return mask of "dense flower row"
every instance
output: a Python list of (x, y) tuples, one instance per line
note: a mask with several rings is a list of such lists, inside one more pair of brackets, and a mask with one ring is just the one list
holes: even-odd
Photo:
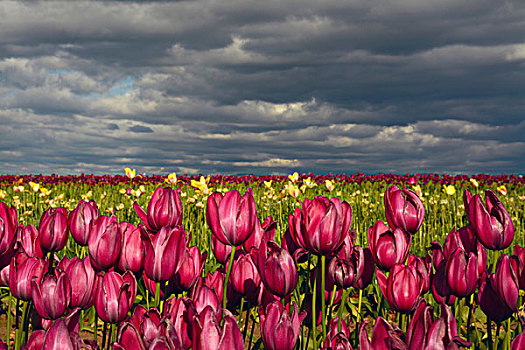
[[(191, 234), (183, 225), (184, 208), (180, 189), (157, 187), (146, 209), (135, 203), (134, 209), (142, 224), (136, 225), (101, 214), (95, 201), (81, 201), (70, 213), (63, 207), (46, 209), (37, 226), (19, 224), (16, 210), (0, 202), (0, 282), (17, 301), (15, 346), (30, 349), (91, 349), (110, 347), (117, 349), (245, 349), (263, 345), (267, 349), (319, 348), (328, 349), (452, 349), (481, 343), (474, 309), (479, 307), (485, 316), (488, 346), (499, 341), (501, 322), (508, 322), (503, 341), (506, 348), (519, 349), (525, 347), (525, 335), (518, 330), (519, 290), (525, 290), (525, 249), (513, 243), (515, 232), (512, 219), (495, 192), (487, 190), (484, 197), (464, 191), (464, 210), (469, 224), (449, 233), (443, 243), (433, 241), (426, 256), (409, 255), (410, 248), (425, 219), (424, 203), (414, 191), (392, 185), (387, 188), (384, 197), (386, 223), (378, 219), (368, 230), (366, 246), (356, 244), (352, 207), (347, 201), (319, 196), (307, 198), (289, 214), (285, 232), (277, 232), (277, 222), (270, 216), (261, 222), (251, 188), (241, 195), (237, 190), (211, 193), (206, 202), (206, 222), (211, 234), (208, 246), (190, 246)], [(80, 335), (82, 329), (91, 329), (95, 334), (94, 340)], [(97, 338), (98, 318), (102, 321), (102, 339)], [(253, 339), (253, 327), (258, 323), (260, 339)], [(84, 322), (90, 313), (97, 313), (91, 325)], [(108, 324), (118, 325), (118, 330), (107, 332)], [(354, 305), (352, 291), (359, 294), (359, 302)], [(466, 309), (468, 314), (466, 324), (460, 314)], [(492, 321), (498, 325), (494, 337), (491, 329)], [(375, 319), (370, 338), (368, 324)], [(13, 301), (8, 297), (9, 318)], [(501, 252), (512, 247), (513, 254)], [(246, 332), (251, 320), (251, 336)]]

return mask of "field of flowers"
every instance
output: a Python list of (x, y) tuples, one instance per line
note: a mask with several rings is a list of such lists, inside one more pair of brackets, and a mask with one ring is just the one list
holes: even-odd
[(127, 168), (124, 176), (79, 176), (0, 175), (0, 349), (17, 349), (403, 349), (525, 349), (525, 312), (522, 298), (525, 292), (525, 177), (512, 175), (453, 176), (432, 174), (400, 175), (331, 175), (294, 174), (287, 176), (148, 176)]

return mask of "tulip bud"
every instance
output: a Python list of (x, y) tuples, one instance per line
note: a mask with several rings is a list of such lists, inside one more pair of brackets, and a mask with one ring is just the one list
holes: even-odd
[(69, 214), (68, 223), (69, 229), (73, 238), (79, 245), (83, 246), (87, 246), (92, 223), (99, 217), (98, 207), (95, 201), (91, 201), (87, 202), (83, 200), (80, 200), (76, 208)]
[(464, 250), (458, 247), (447, 260), (446, 270), (447, 282), (453, 294), (459, 297), (465, 297), (471, 295), (477, 287), (478, 279), (478, 269), (477, 258), (474, 253), (467, 254)]
[(515, 312), (518, 310), (518, 306), (519, 286), (516, 271), (512, 267), (508, 254), (504, 254), (499, 257), (497, 262), (493, 281), (495, 290), (499, 295), (501, 299), (509, 309)]
[(457, 349), (460, 347), (470, 347), (472, 344), (458, 336), (456, 321), (452, 312), (448, 306), (444, 304), (441, 304), (441, 317), (434, 321), (429, 330), (427, 336), (427, 345), (426, 349)]
[(44, 254), (40, 245), (39, 235), (38, 231), (34, 225), (27, 225), (20, 229), (19, 228), (18, 240), (24, 250), (29, 256), (43, 258)]
[(35, 280), (32, 281), (32, 296), (36, 311), (40, 317), (47, 319), (56, 319), (63, 315), (70, 304), (71, 296), (71, 284), (68, 275), (63, 271), (58, 268), (54, 270), (55, 274), (45, 274), (39, 283)]
[(218, 295), (222, 295), (222, 291), (218, 292), (213, 288), (211, 288), (204, 283), (204, 279), (200, 278), (194, 288), (191, 297), (195, 306), (197, 313), (200, 314), (205, 307), (211, 307), (214, 311), (218, 313), (220, 302)]
[(258, 219), (255, 222), (254, 232), (243, 245), (245, 250), (248, 252), (253, 248), (258, 248), (260, 244), (263, 239), (268, 240), (273, 240), (274, 238), (277, 226), (277, 221), (273, 220), (272, 216), (267, 216), (262, 225)]
[(9, 265), (11, 259), (14, 254), (14, 249), (17, 236), (17, 230), (18, 222), (16, 209), (13, 207), (9, 208), (6, 204), (0, 201), (0, 269), (8, 265)]
[(121, 275), (113, 271), (109, 271), (103, 276), (99, 276), (95, 296), (95, 308), (98, 315), (104, 322), (117, 323), (121, 322), (125, 319), (135, 300), (137, 287), (134, 275), (129, 271)]
[(378, 283), (382, 292), (391, 308), (402, 313), (406, 313), (412, 311), (415, 307), (419, 299), (422, 288), (422, 282), (415, 268), (411, 266), (407, 266), (400, 264), (396, 264), (391, 268), (388, 279), (381, 270), (376, 271)]
[(62, 207), (55, 208), (50, 208), (44, 212), (39, 223), (39, 232), (40, 244), (43, 251), (48, 252), (54, 252), (62, 250), (66, 245), (68, 238), (68, 232), (67, 219), (68, 215), (66, 209)]
[(281, 297), (284, 297), (292, 292), (296, 288), (298, 280), (298, 272), (294, 261), (288, 252), (279, 246), (276, 242), (270, 241), (267, 242), (263, 240), (258, 251), (257, 264), (258, 270), (265, 287), (272, 293)]
[(189, 349), (191, 347), (192, 325), (192, 321), (197, 312), (191, 299), (187, 297), (182, 297), (179, 299), (175, 298), (171, 298), (166, 301), (164, 315), (169, 318), (178, 334), (185, 349)]
[(212, 307), (208, 306), (201, 311), (198, 317), (195, 317), (193, 327), (193, 344), (192, 349), (201, 350), (244, 350), (244, 340), (240, 331), (236, 320), (232, 314), (226, 309), (221, 310), (222, 314), (223, 326), (220, 326), (220, 318), (215, 312)]
[(502, 297), (497, 289), (497, 284), (495, 274), (493, 273), (489, 275), (485, 274), (481, 279), (478, 296), (478, 299), (481, 310), (492, 320), (500, 323), (512, 316), (514, 310), (510, 308)]
[(113, 349), (123, 350), (132, 349), (141, 350), (145, 350), (147, 349), (141, 335), (137, 329), (131, 322), (125, 322), (120, 325), (117, 337), (117, 342), (113, 344)]
[(299, 314), (295, 301), (293, 304), (293, 310), (291, 316), (289, 313), (280, 302), (274, 302), (266, 306), (266, 308), (259, 307), (259, 315), (261, 322), (261, 337), (262, 337), (265, 349), (272, 350), (291, 350), (295, 347), (300, 331), (301, 324), (307, 314), (303, 311)]
[(64, 269), (69, 277), (71, 284), (71, 302), (70, 304), (72, 308), (78, 307), (85, 310), (89, 308), (93, 305), (93, 301), (97, 278), (96, 273), (91, 264), (90, 258), (87, 256), (82, 259), (74, 256)]
[(373, 256), (369, 248), (368, 247), (363, 250), (364, 261), (364, 265), (363, 272), (360, 279), (357, 279), (354, 283), (354, 287), (362, 290), (372, 283), (373, 278), (375, 270), (375, 265), (374, 261)]
[(144, 243), (142, 238), (140, 229), (129, 223), (125, 222), (119, 223), (119, 228), (121, 232), (122, 242), (122, 247), (125, 247), (121, 250), (117, 268), (121, 271), (130, 271), (137, 275), (142, 271), (144, 265), (145, 253)]
[(370, 350), (383, 349), (388, 350), (401, 349), (405, 349), (406, 345), (401, 338), (402, 332), (398, 329), (396, 329), (392, 326), (382, 317), (378, 317), (372, 331), (371, 341), (369, 340), (366, 328), (368, 322), (362, 322), (359, 328), (359, 341), (361, 350)]
[(206, 220), (209, 227), (218, 240), (227, 245), (234, 246), (241, 246), (252, 234), (254, 230), (256, 221), (258, 221), (256, 208), (252, 190), (248, 189), (242, 197), (237, 190), (230, 191), (223, 195), (218, 192), (213, 193), (208, 199), (207, 203)]
[(176, 271), (173, 277), (170, 281), (173, 285), (175, 290), (179, 292), (184, 291), (189, 291), (195, 284), (202, 273), (208, 252), (202, 254), (197, 246), (191, 246), (193, 247), (186, 248), (180, 265)]
[(396, 264), (402, 263), (406, 260), (412, 239), (412, 235), (408, 235), (399, 228), (392, 232), (382, 221), (378, 221), (368, 229), (368, 240), (371, 252), (378, 267), (385, 271), (389, 269)]
[(34, 257), (30, 257), (23, 251), (18, 251), (11, 261), (9, 269), (9, 287), (12, 295), (19, 299), (26, 301), (30, 300), (32, 297), (31, 281), (35, 280), (39, 284), (46, 265), (44, 260)]
[(408, 266), (413, 266), (416, 270), (422, 282), (422, 294), (426, 293), (430, 289), (431, 279), (432, 266), (431, 261), (431, 257), (427, 252), (427, 255), (423, 258), (411, 254), (408, 256), (407, 263)]
[(142, 232), (142, 238), (144, 242), (145, 252), (144, 273), (151, 279), (157, 282), (164, 282), (172, 278), (180, 264), (183, 256), (186, 245), (186, 233), (183, 228), (179, 226), (172, 228), (165, 226), (153, 237), (145, 231)]
[(408, 350), (416, 350), (425, 349), (426, 343), (426, 337), (429, 329), (433, 321), (432, 314), (433, 310), (432, 306), (428, 305), (424, 298), (420, 300), (420, 301), (414, 313), (409, 325), (407, 329), (406, 338), (406, 342), (408, 346)]
[(294, 213), (289, 218), (289, 227), (290, 233), (295, 243), (300, 247), (305, 248), (312, 253), (318, 255), (327, 255), (339, 249), (343, 243), (344, 239), (351, 234), (351, 230), (352, 212), (350, 204), (346, 201), (342, 202), (336, 198), (329, 199), (321, 196), (317, 196), (312, 200), (306, 198), (302, 205), (301, 209), (297, 208)]
[(64, 320), (62, 319), (57, 319), (49, 329), (47, 330), (45, 338), (42, 349), (59, 350), (75, 350), (71, 341), (70, 335)]
[(101, 216), (95, 220), (88, 242), (88, 248), (93, 266), (97, 271), (108, 269), (118, 262), (119, 256), (121, 249), (121, 235), (117, 219), (115, 216)]
[(158, 232), (163, 226), (173, 227), (182, 225), (183, 209), (182, 200), (181, 202), (179, 190), (174, 190), (170, 188), (165, 188), (159, 187), (154, 191), (147, 208), (147, 213), (136, 203), (134, 203), (134, 209), (148, 230), (154, 233)]
[(490, 190), (486, 190), (486, 207), (479, 194), (472, 197), (469, 203), (467, 215), (471, 226), (480, 241), (487, 249), (496, 250), (501, 250), (506, 248), (511, 244), (514, 237), (514, 227), (509, 214), (495, 193)]
[(421, 226), (424, 219), (424, 207), (422, 201), (413, 191), (406, 189), (400, 190), (397, 186), (393, 185), (386, 190), (384, 198), (387, 221), (390, 227), (403, 229), (402, 230), (407, 233), (412, 234), (416, 233)]
[(253, 299), (257, 297), (261, 282), (261, 278), (257, 269), (255, 262), (250, 254), (245, 253), (238, 257), (233, 263), (231, 271), (230, 280), (234, 290), (244, 297)]
[(328, 268), (328, 275), (334, 283), (340, 287), (345, 288), (351, 287), (355, 281), (359, 280), (364, 271), (365, 263), (364, 253), (362, 248), (358, 246), (355, 246), (351, 254), (343, 258), (336, 256), (333, 257)]

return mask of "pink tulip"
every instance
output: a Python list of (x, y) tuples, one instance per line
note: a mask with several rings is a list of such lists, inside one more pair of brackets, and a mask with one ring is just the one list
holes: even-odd
[(158, 187), (154, 192), (147, 207), (147, 213), (136, 203), (134, 203), (134, 209), (144, 224), (152, 233), (156, 233), (164, 226), (173, 227), (182, 225), (183, 207), (180, 197), (180, 190), (176, 190), (169, 188)]
[(246, 252), (248, 252), (253, 248), (258, 248), (263, 239), (268, 240), (273, 240), (274, 238), (277, 226), (277, 221), (273, 220), (272, 216), (268, 216), (262, 224), (256, 219), (255, 225), (254, 232), (243, 245)]
[(271, 292), (277, 296), (284, 297), (292, 292), (296, 288), (298, 280), (298, 273), (296, 265), (294, 261), (288, 252), (279, 246), (276, 242), (270, 241), (267, 242), (263, 240), (258, 250), (257, 263), (258, 270), (265, 287)]
[(382, 221), (378, 221), (368, 229), (368, 238), (369, 246), (375, 261), (379, 268), (385, 271), (389, 269), (396, 264), (404, 263), (407, 257), (412, 239), (412, 235), (408, 235), (399, 228), (392, 232)]
[(419, 299), (422, 289), (422, 281), (414, 267), (400, 264), (396, 264), (391, 268), (388, 279), (381, 270), (376, 271), (378, 283), (382, 292), (391, 308), (402, 313), (408, 313), (414, 309)]
[[(82, 260), (75, 256), (71, 260), (64, 268), (71, 282), (71, 302), (70, 304), (72, 308), (78, 307), (85, 310), (89, 308), (93, 305), (97, 278), (96, 273), (91, 264), (89, 256), (85, 256)], [(58, 267), (60, 267), (59, 263)]]
[(207, 256), (207, 252), (201, 253), (198, 247), (192, 246), (193, 247), (186, 248), (181, 262), (170, 282), (175, 290), (179, 292), (184, 291), (189, 291), (195, 284), (202, 273)]
[(135, 300), (137, 285), (134, 275), (129, 271), (121, 275), (114, 271), (110, 271), (103, 276), (99, 276), (95, 296), (95, 308), (98, 315), (104, 322), (116, 323), (121, 322), (125, 319)]
[(12, 294), (18, 299), (26, 301), (30, 300), (32, 297), (31, 281), (35, 280), (39, 284), (43, 275), (46, 264), (44, 260), (36, 257), (30, 257), (23, 251), (18, 251), (11, 261), (9, 269), (9, 287)]
[(227, 310), (221, 309), (223, 326), (220, 326), (220, 315), (216, 314), (212, 307), (208, 306), (201, 311), (198, 317), (195, 317), (193, 327), (193, 337), (192, 335), (193, 344), (192, 349), (197, 350), (244, 350), (244, 340), (240, 331), (236, 320), (232, 314)]
[(218, 192), (213, 193), (208, 199), (207, 203), (206, 220), (209, 227), (218, 240), (224, 244), (232, 246), (239, 246), (246, 242), (255, 229), (255, 224), (258, 220), (256, 208), (252, 190), (248, 189), (242, 197), (237, 190), (230, 191), (223, 195)]
[(280, 302), (274, 302), (266, 306), (266, 308), (259, 307), (259, 315), (261, 322), (261, 335), (265, 348), (269, 350), (292, 350), (295, 346), (300, 332), (301, 324), (307, 314), (304, 310), (299, 314), (295, 301), (293, 304), (293, 310), (291, 316), (289, 313)]
[(69, 229), (73, 238), (79, 245), (83, 246), (87, 246), (92, 224), (99, 216), (98, 207), (96, 203), (92, 200), (88, 202), (80, 200), (76, 208), (69, 214), (68, 223)]
[(88, 242), (88, 248), (93, 266), (97, 271), (105, 270), (115, 265), (118, 261), (121, 249), (121, 235), (118, 222), (115, 216), (101, 216), (95, 220)]
[(13, 207), (9, 208), (6, 204), (0, 201), (0, 269), (8, 265), (9, 265), (11, 259), (14, 254), (14, 249), (17, 236), (18, 225), (18, 221), (16, 209)]
[(329, 199), (321, 196), (317, 196), (312, 200), (306, 198), (301, 207), (296, 209), (294, 213), (289, 215), (289, 229), (292, 237), (297, 246), (304, 248), (316, 255), (327, 255), (339, 249), (342, 245), (345, 238), (351, 234), (351, 230), (352, 212), (350, 204), (346, 201), (342, 202), (336, 198)]
[(36, 279), (32, 281), (32, 298), (37, 312), (40, 317), (47, 319), (56, 319), (64, 314), (70, 303), (71, 297), (71, 285), (69, 277), (65, 272), (58, 268), (54, 270), (54, 274), (46, 273), (39, 283)]
[(55, 208), (50, 208), (44, 212), (39, 223), (39, 231), (40, 245), (43, 251), (48, 252), (54, 252), (62, 250), (66, 245), (68, 238), (68, 232), (67, 219), (68, 215), (66, 209), (62, 207)]
[(130, 271), (137, 275), (141, 272), (144, 266), (145, 250), (140, 228), (138, 228), (131, 224), (126, 222), (119, 223), (119, 228), (121, 232), (122, 240), (122, 247), (125, 248), (121, 250), (117, 268), (121, 271)]
[(182, 226), (177, 226), (172, 228), (164, 226), (153, 236), (142, 230), (142, 238), (144, 242), (145, 252), (144, 273), (152, 280), (159, 282), (165, 282), (172, 278), (176, 271), (182, 261), (183, 256), (186, 246), (186, 239), (187, 235)]
[(48, 330), (46, 334), (42, 349), (59, 350), (74, 350), (73, 344), (71, 340), (70, 335), (64, 320), (58, 318)]
[(384, 198), (387, 222), (388, 222), (389, 226), (395, 229), (398, 228), (402, 229), (406, 233), (412, 234), (416, 233), (423, 223), (424, 217), (424, 209), (422, 201), (413, 191), (406, 189), (401, 190), (397, 186), (393, 185), (386, 190)]
[(27, 225), (18, 229), (18, 241), (21, 245), (24, 250), (29, 256), (43, 258), (44, 254), (40, 245), (39, 233), (34, 225)]

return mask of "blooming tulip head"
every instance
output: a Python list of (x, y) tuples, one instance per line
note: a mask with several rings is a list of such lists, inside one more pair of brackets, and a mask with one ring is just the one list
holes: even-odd
[(69, 277), (65, 272), (58, 268), (57, 267), (52, 274), (50, 273), (44, 275), (40, 282), (37, 282), (36, 279), (32, 281), (32, 298), (37, 312), (40, 317), (47, 319), (56, 319), (64, 314), (70, 303), (71, 297), (71, 285)]
[(479, 194), (474, 196), (469, 202), (467, 215), (470, 224), (476, 235), (480, 241), (487, 249), (496, 250), (501, 250), (507, 248), (512, 243), (514, 236), (514, 227), (510, 216), (502, 203), (494, 192), (486, 190), (486, 206), (483, 202)]
[(95, 220), (88, 242), (88, 248), (93, 266), (97, 271), (108, 269), (118, 262), (121, 249), (121, 234), (117, 219), (115, 216), (101, 216)]
[(227, 309), (221, 309), (223, 324), (221, 328), (220, 321), (220, 314), (216, 314), (212, 307), (206, 306), (198, 316), (194, 318), (193, 331), (193, 344), (192, 349), (201, 350), (244, 350), (244, 340), (236, 320), (232, 314)]
[(45, 256), (41, 248), (40, 243), (39, 235), (38, 231), (34, 225), (27, 225), (19, 229), (18, 240), (26, 253), (30, 256), (42, 258)]
[(157, 282), (165, 282), (172, 278), (176, 271), (182, 261), (183, 256), (186, 246), (186, 239), (187, 235), (182, 226), (177, 226), (173, 228), (164, 226), (153, 236), (143, 230), (142, 235), (145, 248), (145, 256), (144, 271), (148, 278)]
[(378, 283), (382, 292), (391, 308), (399, 312), (404, 313), (412, 311), (415, 307), (419, 299), (422, 289), (422, 281), (415, 267), (397, 264), (391, 268), (388, 279), (381, 270), (376, 271)]
[(26, 301), (30, 300), (32, 297), (32, 289), (31, 282), (34, 280), (39, 283), (43, 275), (46, 264), (44, 259), (34, 257), (30, 257), (23, 251), (19, 251), (14, 256), (11, 261), (9, 268), (9, 287), (12, 295), (19, 299)]
[(295, 301), (293, 304), (293, 310), (291, 315), (281, 302), (272, 302), (265, 307), (267, 308), (259, 307), (259, 314), (261, 322), (261, 335), (265, 348), (271, 350), (291, 350), (295, 347), (300, 331), (301, 324), (307, 314), (304, 310), (299, 314)]
[(395, 231), (391, 231), (382, 221), (378, 221), (368, 229), (368, 240), (371, 252), (378, 267), (384, 270), (388, 270), (396, 264), (402, 263), (406, 260), (412, 239), (412, 235), (408, 235), (401, 229), (396, 229)]
[(453, 294), (459, 297), (465, 297), (471, 295), (477, 286), (479, 277), (478, 270), (478, 264), (476, 255), (472, 253), (467, 254), (463, 249), (457, 248), (447, 260), (446, 267), (446, 272), (447, 282)]
[(121, 232), (122, 245), (123, 249), (121, 250), (118, 263), (118, 269), (121, 271), (130, 271), (137, 275), (141, 272), (144, 266), (145, 253), (144, 242), (141, 233), (141, 229), (127, 222), (119, 222), (119, 228)]
[(104, 322), (117, 323), (121, 322), (125, 319), (135, 300), (137, 285), (134, 275), (130, 272), (126, 272), (122, 275), (113, 271), (109, 271), (103, 276), (99, 276), (95, 293), (95, 308), (98, 315)]
[(383, 317), (378, 317), (372, 330), (371, 341), (368, 337), (368, 334), (366, 328), (368, 322), (362, 322), (359, 328), (359, 341), (361, 350), (374, 350), (378, 349), (385, 350), (393, 350), (406, 349), (406, 345), (400, 336), (402, 332), (398, 329), (396, 329), (391, 325)]
[(498, 259), (493, 277), (493, 285), (501, 299), (509, 309), (515, 312), (518, 310), (519, 282), (517, 276), (517, 272), (513, 266), (512, 266), (510, 257), (506, 254), (502, 254)]
[(59, 251), (65, 247), (68, 239), (68, 228), (67, 221), (68, 215), (66, 209), (62, 207), (55, 208), (50, 208), (44, 212), (39, 223), (39, 232), (40, 244), (43, 251), (48, 252), (54, 252)]
[(322, 196), (316, 196), (313, 200), (306, 198), (302, 205), (301, 209), (297, 208), (294, 213), (289, 216), (289, 227), (291, 236), (297, 245), (306, 249), (312, 253), (318, 255), (327, 255), (339, 249), (343, 243), (344, 239), (351, 234), (351, 230), (352, 212), (350, 204), (346, 201), (342, 202), (336, 198), (329, 199)]
[(14, 248), (17, 236), (17, 228), (18, 222), (16, 209), (13, 207), (9, 208), (6, 204), (0, 201), (0, 269), (8, 265), (14, 253)]
[(230, 279), (233, 289), (244, 297), (257, 300), (257, 298), (261, 282), (261, 278), (251, 254), (246, 253), (239, 256), (233, 263), (231, 271)]
[(485, 273), (481, 279), (479, 288), (478, 299), (481, 310), (492, 320), (500, 323), (512, 316), (514, 310), (509, 307), (497, 287), (496, 277), (494, 273), (489, 274)]
[(189, 291), (195, 284), (202, 273), (208, 252), (202, 254), (197, 246), (191, 246), (193, 247), (186, 248), (181, 263), (170, 282), (174, 284), (175, 291)]
[(158, 187), (154, 192), (147, 207), (147, 213), (136, 203), (134, 203), (134, 208), (137, 214), (146, 227), (152, 232), (154, 233), (158, 231), (164, 226), (173, 227), (182, 225), (183, 207), (179, 191), (169, 188)]
[(329, 265), (328, 271), (328, 275), (336, 285), (343, 288), (347, 288), (354, 285), (355, 281), (360, 279), (365, 267), (365, 258), (363, 249), (359, 246), (354, 246), (351, 255), (343, 258), (336, 256), (333, 257)]
[(258, 220), (256, 208), (252, 190), (248, 189), (242, 197), (237, 190), (229, 191), (223, 195), (218, 192), (212, 193), (207, 201), (206, 221), (212, 232), (220, 242), (227, 245), (234, 246), (239, 246), (246, 242), (255, 229), (255, 225)]
[(292, 292), (296, 288), (298, 280), (298, 272), (295, 262), (289, 253), (284, 249), (279, 246), (276, 242), (272, 241), (267, 242), (263, 240), (258, 250), (257, 263), (258, 270), (265, 287), (272, 293), (281, 297), (284, 297)]
[(78, 204), (76, 208), (69, 214), (68, 223), (69, 229), (73, 238), (79, 245), (84, 246), (88, 245), (88, 241), (92, 223), (99, 217), (98, 207), (96, 203), (92, 200), (88, 202), (81, 200)]
[[(91, 264), (89, 256), (85, 256), (82, 260), (77, 257), (73, 257), (65, 267), (64, 265), (64, 270), (69, 277), (71, 284), (71, 301), (70, 306), (73, 308), (78, 307), (85, 310), (93, 305), (93, 299), (97, 280), (96, 273)], [(57, 267), (61, 267), (61, 262)]]
[(420, 227), (424, 219), (424, 208), (421, 200), (416, 193), (407, 189), (400, 190), (397, 186), (393, 185), (387, 189), (384, 197), (387, 223), (393, 228), (399, 228), (408, 233), (415, 234)]

